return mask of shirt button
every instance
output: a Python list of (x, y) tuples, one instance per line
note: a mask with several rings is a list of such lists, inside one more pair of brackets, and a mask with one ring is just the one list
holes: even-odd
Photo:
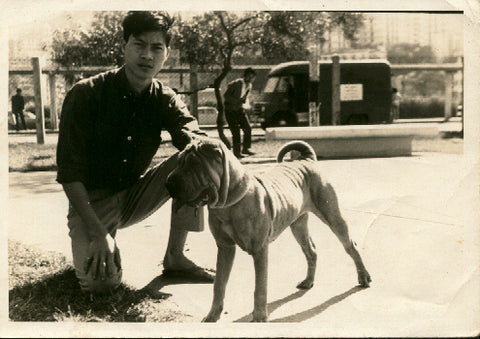
[(127, 161), (127, 159), (123, 159), (123, 163), (126, 163)]
[(130, 141), (132, 140), (132, 137), (131, 136), (127, 136), (127, 140)]

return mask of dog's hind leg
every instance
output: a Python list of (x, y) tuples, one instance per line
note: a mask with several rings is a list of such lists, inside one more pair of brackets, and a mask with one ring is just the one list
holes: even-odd
[(293, 234), (296, 240), (299, 244), (306, 258), (308, 267), (307, 270), (307, 275), (305, 279), (297, 285), (297, 288), (302, 289), (310, 289), (313, 285), (315, 276), (317, 256), (315, 249), (315, 246), (309, 234), (308, 227), (308, 214), (306, 213), (299, 217), (296, 221), (292, 223), (290, 227)]
[(355, 243), (350, 237), (347, 224), (343, 218), (340, 211), (336, 194), (331, 184), (325, 183), (319, 193), (314, 196), (314, 203), (318, 210), (313, 212), (327, 224), (340, 241), (346, 251), (353, 260), (355, 264), (358, 276), (358, 281), (361, 286), (368, 287), (371, 280), (370, 276), (364, 265)]

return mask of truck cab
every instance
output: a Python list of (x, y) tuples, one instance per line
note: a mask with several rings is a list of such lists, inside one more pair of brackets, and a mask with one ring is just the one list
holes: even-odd
[[(350, 60), (340, 62), (340, 88), (341, 114), (340, 121), (342, 125), (355, 124), (377, 124), (389, 122), (391, 103), (391, 74), (389, 62), (385, 60)], [(295, 61), (280, 64), (272, 68), (268, 75), (267, 80), (258, 100), (254, 104), (254, 113), (264, 128), (272, 126), (297, 126), (308, 125), (309, 119), (308, 105), (309, 81), (309, 61)], [(320, 69), (320, 125), (332, 125), (332, 61), (320, 61), (318, 65)]]

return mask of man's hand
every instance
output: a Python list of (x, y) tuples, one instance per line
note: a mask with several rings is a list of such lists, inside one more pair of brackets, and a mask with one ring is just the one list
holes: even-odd
[(107, 277), (110, 278), (121, 269), (121, 264), (119, 251), (114, 240), (109, 233), (104, 237), (98, 237), (91, 241), (89, 245), (88, 255), (84, 262), (84, 274), (91, 272), (93, 279), (98, 279), (105, 280)]

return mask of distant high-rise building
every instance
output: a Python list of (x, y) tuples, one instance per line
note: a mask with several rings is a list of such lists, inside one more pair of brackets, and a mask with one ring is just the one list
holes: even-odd
[(380, 48), (387, 50), (393, 45), (401, 43), (417, 44), (421, 46), (430, 46), (438, 61), (442, 61), (445, 57), (458, 56), (463, 56), (463, 18), (461, 14), (421, 13), (365, 13), (365, 24), (358, 34), (360, 44), (367, 44), (376, 45)]

